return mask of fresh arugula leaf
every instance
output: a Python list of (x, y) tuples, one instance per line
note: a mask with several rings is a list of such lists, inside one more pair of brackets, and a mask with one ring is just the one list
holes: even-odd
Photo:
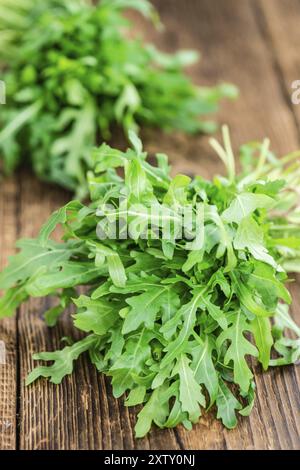
[(281, 269), (269, 253), (264, 245), (263, 238), (263, 230), (259, 226), (257, 222), (251, 217), (244, 217), (241, 221), (238, 228), (234, 242), (234, 248), (238, 250), (244, 250), (247, 248), (253, 257), (258, 260), (269, 264), (278, 270), (282, 270)]
[(240, 194), (234, 199), (230, 205), (222, 214), (222, 218), (228, 223), (233, 223), (231, 222), (239, 223), (245, 218), (252, 214), (255, 210), (260, 209), (270, 209), (274, 205), (274, 201), (268, 196), (264, 194), (258, 194), (249, 192)]
[(218, 394), (218, 378), (213, 359), (212, 353), (216, 348), (214, 340), (211, 336), (205, 335), (204, 339), (196, 336), (197, 342), (198, 343), (192, 350), (192, 354), (193, 360), (191, 366), (194, 372), (195, 378), (198, 384), (204, 384), (209, 393), (210, 399), (210, 406), (215, 402)]
[(254, 406), (255, 400), (255, 394), (256, 386), (254, 381), (252, 381), (249, 388), (248, 392), (244, 393), (241, 393), (241, 395), (247, 402), (246, 406), (239, 411), (239, 414), (243, 416), (249, 416)]
[[(104, 0), (92, 2), (85, 0), (46, 0), (39, 2), (32, 0), (21, 0), (14, 2), (3, 0), (1, 4), (0, 27), (0, 65), (6, 85), (7, 105), (1, 109), (0, 126), (0, 149), (5, 171), (10, 174), (28, 155), (33, 170), (40, 179), (57, 183), (75, 192), (80, 199), (87, 194), (86, 171), (93, 167), (91, 147), (110, 137), (112, 127), (119, 125), (134, 145), (138, 155), (141, 149), (137, 138), (132, 132), (138, 130), (140, 125), (159, 128), (166, 131), (174, 129), (189, 133), (214, 131), (216, 126), (201, 120), (204, 115), (215, 112), (221, 99), (225, 97), (234, 98), (237, 94), (236, 87), (223, 84), (211, 88), (195, 86), (184, 73), (184, 68), (198, 59), (195, 51), (180, 51), (171, 55), (159, 51), (152, 45), (146, 45), (138, 38), (129, 38), (128, 32), (133, 26), (123, 13), (128, 8), (136, 10), (154, 23), (158, 23), (158, 15), (149, 0)], [(57, 214), (49, 223), (53, 224), (63, 215)]]
[(153, 333), (144, 328), (137, 333), (134, 333), (129, 336), (125, 344), (125, 349), (121, 355), (115, 361), (109, 372), (112, 377), (112, 381), (114, 396), (117, 397), (121, 396), (125, 391), (131, 388), (136, 382), (134, 376), (142, 373), (145, 361), (149, 360), (151, 356), (151, 348), (149, 343), (153, 336)]
[(189, 361), (186, 355), (182, 354), (177, 362), (173, 370), (173, 374), (178, 374), (180, 378), (180, 382), (179, 399), (181, 403), (182, 411), (187, 412), (189, 416), (189, 419), (193, 422), (197, 422), (200, 415), (200, 409), (198, 405), (205, 406), (205, 398), (202, 392), (200, 387), (195, 378), (195, 374), (189, 365)]
[(138, 419), (135, 428), (135, 433), (137, 437), (142, 437), (146, 435), (150, 430), (153, 421), (157, 425), (162, 427), (167, 417), (168, 413), (168, 402), (162, 400), (164, 393), (164, 386), (163, 386), (154, 390), (146, 404), (143, 408), (138, 415)]
[(228, 387), (227, 387), (222, 379), (219, 379), (219, 387), (218, 394), (216, 402), (218, 411), (216, 417), (221, 419), (223, 424), (229, 429), (233, 429), (237, 424), (236, 410), (241, 410), (242, 408), (241, 404), (235, 397)]
[(41, 366), (34, 369), (28, 376), (25, 383), (28, 385), (36, 380), (39, 376), (48, 377), (52, 383), (59, 384), (63, 377), (72, 373), (73, 372), (74, 362), (84, 352), (90, 349), (98, 340), (96, 336), (89, 336), (75, 343), (71, 346), (66, 346), (63, 350), (54, 352), (43, 352), (34, 355), (32, 359), (46, 361), (54, 361), (53, 365), (49, 366)]
[(5, 290), (19, 282), (23, 282), (32, 277), (39, 271), (42, 269), (51, 269), (51, 268), (59, 265), (70, 258), (71, 252), (63, 245), (51, 242), (45, 246), (39, 242), (39, 240), (28, 239), (26, 240), (21, 240), (17, 243), (17, 247), (22, 251), (10, 258), (10, 264), (0, 275), (0, 287)]
[(255, 357), (258, 355), (257, 349), (245, 338), (244, 333), (245, 331), (249, 331), (250, 326), (246, 320), (246, 316), (241, 311), (231, 314), (230, 319), (230, 326), (219, 335), (216, 341), (219, 350), (223, 343), (223, 342), (228, 340), (230, 343), (224, 357), (224, 364), (228, 365), (231, 360), (233, 362), (234, 380), (240, 387), (243, 392), (247, 391), (249, 389), (251, 378), (252, 380), (253, 375), (245, 359), (245, 355), (251, 355)]
[(114, 285), (118, 287), (124, 287), (127, 279), (124, 267), (121, 260), (120, 256), (112, 249), (102, 244), (94, 242), (88, 242), (91, 247), (95, 249), (95, 263), (96, 267), (101, 267), (104, 263), (104, 261), (106, 258), (108, 267), (109, 274)]
[(171, 289), (167, 286), (157, 286), (148, 289), (147, 291), (137, 296), (132, 297), (126, 301), (131, 308), (125, 318), (123, 329), (123, 333), (125, 334), (138, 328), (141, 324), (145, 324), (146, 328), (152, 329), (156, 318), (156, 314), (161, 310), (163, 304), (169, 301), (168, 291)]
[(16, 286), (11, 288), (6, 291), (2, 298), (0, 298), (0, 318), (13, 316), (16, 310), (21, 303), (27, 299), (28, 295), (22, 286), (20, 287)]
[(64, 311), (71, 303), (72, 301), (72, 297), (76, 296), (76, 292), (74, 289), (70, 288), (71, 289), (64, 289), (60, 295), (59, 293), (59, 304), (47, 310), (44, 314), (44, 318), (47, 325), (48, 326), (52, 327), (56, 325), (60, 316)]
[(78, 299), (74, 299), (74, 303), (79, 309), (77, 314), (73, 315), (74, 321), (74, 325), (79, 329), (86, 332), (92, 332), (100, 336), (105, 334), (111, 328), (118, 318), (118, 311), (121, 307), (112, 302), (108, 302), (103, 300), (93, 300), (86, 296), (81, 295)]
[(273, 338), (271, 332), (271, 324), (269, 318), (256, 316), (252, 322), (252, 331), (254, 336), (255, 342), (259, 351), (259, 355), (258, 358), (262, 365), (265, 371), (267, 370), (270, 362), (270, 356), (271, 350), (273, 343)]
[[(124, 153), (105, 144), (93, 152), (94, 172), (89, 174), (91, 202), (88, 206), (73, 201), (56, 212), (42, 228), (37, 240), (24, 240), (18, 243), (19, 251), (0, 275), (0, 287), (6, 289), (0, 301), (0, 317), (9, 316), (29, 297), (57, 296), (59, 302), (45, 313), (46, 324), (53, 326), (65, 308), (74, 304), (76, 312), (71, 314), (75, 329), (86, 337), (55, 352), (44, 352), (34, 356), (37, 360), (54, 361), (52, 365), (38, 366), (28, 377), (29, 384), (42, 375), (57, 384), (73, 370), (74, 361), (85, 351), (98, 371), (111, 377), (114, 397), (127, 394), (126, 406), (142, 405), (136, 425), (136, 435), (141, 438), (149, 431), (153, 423), (160, 427), (172, 427), (181, 423), (189, 430), (204, 410), (216, 405), (218, 418), (230, 429), (237, 425), (237, 413), (247, 417), (254, 406), (255, 392), (252, 367), (257, 358), (265, 371), (268, 367), (294, 363), (300, 359), (300, 329), (289, 313), (290, 295), (285, 285), (287, 278), (284, 266), (293, 266), (300, 255), (300, 219), (294, 196), (300, 183), (300, 165), (293, 155), (278, 159), (268, 151), (267, 145), (243, 147), (246, 168), (237, 176), (228, 131), (224, 128), (224, 148), (213, 140), (213, 145), (225, 164), (229, 176), (207, 181), (199, 177), (191, 179), (183, 175), (171, 178), (167, 158), (161, 154), (157, 156), (157, 166), (151, 166), (138, 136), (130, 135), (133, 148)], [(57, 224), (62, 225), (63, 234), (61, 243), (50, 241)], [(187, 232), (176, 225), (188, 208)], [(164, 236), (165, 221), (170, 221), (172, 230)], [(134, 229), (131, 234), (123, 224), (125, 218)], [(258, 153), (258, 162), (254, 165), (255, 149)]]

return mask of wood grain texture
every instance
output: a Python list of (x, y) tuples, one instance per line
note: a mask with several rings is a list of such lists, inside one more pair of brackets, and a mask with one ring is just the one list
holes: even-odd
[(255, 1), (255, 7), (259, 24), (271, 51), (272, 51), (273, 65), (277, 72), (281, 85), (283, 94), (287, 102), (291, 107), (294, 116), (296, 127), (300, 132), (300, 105), (291, 104), (291, 96), (293, 92), (292, 85), (293, 81), (300, 80), (300, 60), (299, 47), (300, 43), (299, 24), (299, 2), (296, 0), (286, 0), (283, 2), (279, 0), (273, 0), (270, 2), (267, 0)]
[[(137, 410), (124, 408), (122, 400), (113, 399), (109, 380), (96, 373), (84, 356), (78, 362), (73, 375), (65, 379), (60, 386), (51, 385), (44, 379), (29, 387), (24, 387), (24, 379), (33, 366), (32, 353), (42, 350), (53, 350), (61, 346), (61, 336), (75, 336), (68, 315), (64, 315), (58, 327), (49, 330), (43, 322), (43, 312), (53, 303), (51, 299), (30, 301), (21, 307), (17, 320), (10, 320), (0, 324), (0, 339), (5, 336), (9, 351), (9, 366), (0, 366), (0, 448), (45, 449), (300, 449), (300, 368), (292, 367), (271, 370), (264, 374), (256, 367), (257, 400), (251, 418), (240, 418), (237, 429), (228, 432), (214, 417), (214, 412), (204, 416), (190, 433), (182, 427), (172, 430), (153, 430), (145, 439), (135, 440), (133, 431)], [(135, 15), (139, 30), (165, 50), (172, 51), (178, 48), (194, 48), (202, 52), (202, 62), (188, 71), (198, 84), (210, 85), (223, 81), (235, 83), (240, 89), (240, 100), (225, 103), (218, 117), (220, 121), (230, 124), (235, 149), (245, 141), (270, 136), (275, 152), (286, 153), (299, 147), (298, 109), (294, 108), (288, 98), (290, 80), (300, 79), (300, 72), (296, 65), (296, 49), (300, 34), (297, 30), (297, 24), (300, 20), (300, 2), (296, 0), (242, 0), (152, 0), (159, 10), (166, 28), (160, 35)], [(23, 183), (17, 188), (15, 183), (8, 182), (0, 187), (1, 243), (4, 247), (0, 262), (4, 263), (17, 235), (36, 236), (40, 226), (52, 210), (65, 202), (69, 195), (38, 182), (28, 174), (22, 174), (19, 180)], [(174, 164), (174, 171), (198, 172), (206, 177), (217, 171), (222, 171), (222, 167), (210, 148), (206, 137), (184, 137), (178, 134), (165, 136), (158, 132), (143, 131), (143, 135), (149, 152), (161, 151), (169, 154)], [(291, 287), (294, 302), (292, 312), (300, 322), (300, 276)], [(8, 430), (1, 426), (2, 413), (5, 420), (12, 423)], [(16, 414), (19, 408), (19, 429), (16, 425)]]
[[(12, 450), (16, 448), (17, 442), (17, 433), (16, 429), (17, 421), (17, 382), (18, 378), (17, 373), (18, 360), (17, 335), (17, 318), (7, 319), (0, 322), (0, 449)], [(1, 182), (0, 195), (0, 267), (2, 268), (6, 265), (8, 256), (14, 253), (14, 246), (18, 233), (17, 192), (17, 184), (16, 180), (11, 179)]]

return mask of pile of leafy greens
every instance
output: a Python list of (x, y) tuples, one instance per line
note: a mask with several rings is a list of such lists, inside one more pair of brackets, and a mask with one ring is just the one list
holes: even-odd
[[(111, 377), (114, 397), (126, 394), (126, 406), (143, 404), (135, 427), (137, 437), (145, 436), (153, 423), (160, 427), (173, 427), (182, 422), (188, 429), (199, 420), (202, 409), (213, 408), (226, 427), (233, 428), (237, 423), (237, 413), (244, 416), (251, 412), (255, 395), (255, 386), (249, 358), (256, 358), (264, 370), (271, 366), (295, 363), (300, 355), (300, 330), (289, 314), (290, 295), (285, 285), (288, 271), (300, 271), (300, 218), (299, 199), (300, 165), (297, 152), (280, 159), (268, 150), (268, 142), (247, 144), (241, 148), (242, 172), (237, 175), (228, 130), (223, 127), (224, 146), (212, 139), (212, 145), (226, 165), (228, 175), (208, 181), (199, 176), (192, 179), (184, 175), (170, 176), (167, 157), (163, 154), (157, 154), (157, 167), (148, 163), (140, 139), (133, 133), (129, 133), (133, 148), (124, 153), (105, 144), (93, 152), (94, 172), (88, 175), (91, 201), (88, 206), (74, 200), (55, 212), (41, 230), (38, 238), (18, 241), (19, 253), (12, 257), (9, 265), (0, 276), (0, 287), (7, 290), (0, 302), (1, 317), (12, 315), (16, 308), (29, 297), (56, 296), (59, 301), (44, 315), (47, 324), (52, 326), (68, 305), (75, 304), (77, 312), (72, 315), (75, 328), (85, 333), (84, 338), (55, 352), (43, 352), (33, 355), (36, 360), (53, 361), (51, 365), (39, 366), (28, 375), (28, 385), (42, 375), (58, 385), (66, 374), (72, 373), (75, 360), (85, 351), (98, 370)], [(51, 240), (50, 235), (58, 224), (63, 224), (64, 234), (60, 243)], [(180, 232), (180, 215), (190, 211), (193, 217), (188, 220), (185, 235)], [(169, 227), (169, 237), (162, 236), (166, 222)], [(83, 286), (85, 294), (79, 295), (77, 288)]]
[(124, 9), (133, 8), (149, 18), (157, 19), (157, 15), (149, 0), (103, 0), (94, 2), (83, 0), (0, 0), (0, 66), (2, 70), (1, 78), (6, 84), (7, 104), (1, 107), (0, 124), (0, 149), (5, 171), (10, 173), (22, 160), (29, 160), (35, 172), (41, 179), (54, 182), (81, 194), (81, 186), (85, 185), (86, 169), (91, 167), (90, 151), (92, 146), (109, 138), (112, 126), (117, 125), (124, 129), (126, 136), (129, 129), (137, 130), (139, 125), (154, 126), (167, 131), (176, 129), (189, 133), (201, 131), (211, 131), (215, 128), (214, 123), (200, 121), (201, 116), (216, 111), (221, 97), (236, 97), (236, 90), (234, 86), (223, 84), (212, 88), (195, 86), (183, 72), (183, 68), (198, 59), (195, 51), (183, 51), (170, 55), (161, 52), (152, 45), (146, 45), (139, 39), (129, 38), (130, 23), (122, 14)]

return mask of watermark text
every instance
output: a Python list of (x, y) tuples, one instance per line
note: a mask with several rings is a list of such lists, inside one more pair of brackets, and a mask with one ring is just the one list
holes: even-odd
[(291, 87), (293, 91), (291, 97), (292, 103), (295, 105), (299, 105), (300, 103), (300, 80), (296, 80), (292, 82)]
[(2, 105), (6, 104), (6, 89), (5, 82), (1, 80), (0, 81), (0, 105)]

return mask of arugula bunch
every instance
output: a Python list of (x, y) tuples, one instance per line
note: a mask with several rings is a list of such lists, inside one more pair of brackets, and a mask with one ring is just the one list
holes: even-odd
[[(126, 394), (126, 406), (141, 405), (135, 430), (138, 437), (144, 436), (154, 423), (160, 427), (173, 427), (182, 422), (188, 429), (199, 420), (202, 409), (214, 407), (225, 427), (232, 428), (237, 424), (237, 412), (245, 417), (252, 411), (255, 395), (255, 385), (249, 357), (255, 358), (265, 370), (270, 366), (295, 363), (300, 356), (300, 330), (289, 314), (290, 295), (285, 285), (288, 270), (300, 271), (300, 243), (299, 200), (300, 165), (298, 152), (279, 159), (268, 150), (269, 143), (251, 143), (241, 148), (242, 173), (237, 174), (228, 129), (223, 127), (224, 147), (214, 140), (210, 142), (226, 165), (227, 175), (208, 181), (197, 175), (193, 180), (183, 174), (170, 178), (167, 156), (157, 154), (157, 167), (148, 163), (141, 142), (135, 134), (129, 133), (133, 148), (124, 153), (105, 144), (93, 152), (94, 170), (88, 176), (91, 202), (88, 206), (74, 200), (55, 212), (41, 230), (38, 238), (18, 241), (19, 253), (12, 257), (9, 265), (0, 275), (0, 287), (7, 290), (0, 302), (0, 316), (10, 316), (27, 297), (57, 296), (58, 303), (44, 314), (48, 325), (54, 325), (67, 306), (73, 303), (77, 312), (72, 315), (74, 327), (87, 334), (84, 338), (55, 352), (42, 352), (34, 355), (35, 360), (52, 361), (52, 365), (40, 365), (28, 375), (27, 385), (42, 375), (58, 385), (66, 374), (72, 374), (75, 359), (87, 351), (91, 361), (99, 371), (111, 377), (114, 397)], [(50, 235), (59, 223), (65, 230), (61, 242), (51, 241)], [(193, 216), (186, 223), (187, 230), (183, 236), (180, 230), (180, 215), (187, 212)], [(76, 289), (85, 285), (85, 294), (79, 295)], [(166, 222), (169, 228), (168, 237), (163, 237)]]
[(210, 122), (202, 122), (199, 118), (205, 114), (216, 111), (221, 98), (237, 96), (235, 87), (225, 84), (211, 88), (194, 86), (183, 72), (183, 68), (197, 60), (197, 54), (193, 51), (183, 51), (170, 55), (161, 52), (152, 45), (146, 45), (139, 39), (129, 39), (128, 34), (131, 24), (122, 14), (125, 8), (134, 8), (148, 18), (157, 21), (157, 15), (149, 0), (104, 0), (93, 2), (86, 0), (46, 0), (39, 2), (32, 0), (0, 0), (0, 65), (7, 90), (7, 105), (1, 107), (0, 126), (0, 148), (4, 164), (4, 170), (9, 173), (24, 159), (29, 160), (35, 172), (41, 179), (54, 182), (81, 194), (85, 185), (86, 170), (91, 167), (90, 149), (103, 139), (109, 139), (111, 127), (118, 124), (126, 133), (130, 129), (137, 131), (139, 125), (154, 126), (167, 131), (175, 129), (190, 133), (201, 131), (212, 131), (216, 126)]

